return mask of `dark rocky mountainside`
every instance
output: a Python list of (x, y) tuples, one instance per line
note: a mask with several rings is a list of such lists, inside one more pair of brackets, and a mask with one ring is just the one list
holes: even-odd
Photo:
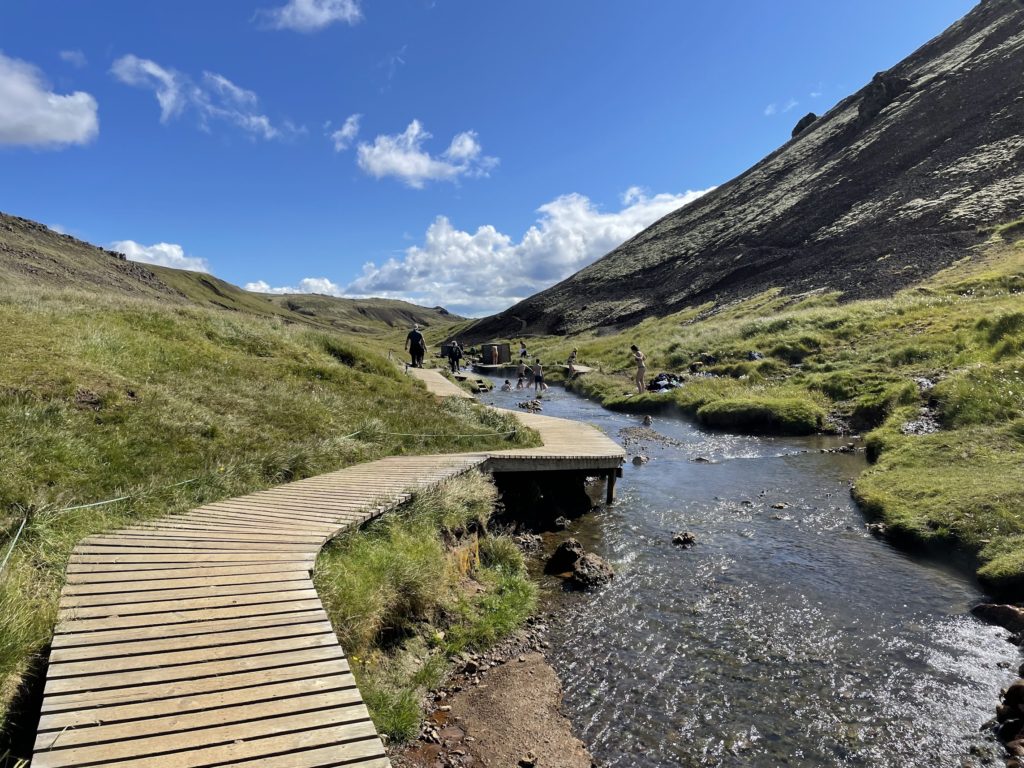
[(289, 321), (359, 333), (383, 330), (418, 323), (427, 326), (460, 320), (440, 306), (430, 309), (391, 299), (348, 299), (314, 294), (268, 295), (249, 292), (211, 275), (128, 261), (123, 254), (94, 246), (30, 220), (0, 213), (0, 291), (7, 287), (32, 289), (42, 287), (154, 299), (278, 317)]
[(529, 333), (568, 333), (601, 326), (627, 326), (641, 320), (712, 300), (726, 301), (776, 287), (793, 294), (819, 289), (840, 290), (847, 299), (887, 295), (948, 265), (985, 237), (983, 228), (1024, 215), (1024, 0), (984, 0), (960, 21), (821, 117), (803, 119), (793, 139), (740, 176), (659, 221), (579, 273), (497, 315), (477, 322), (463, 336), (475, 339)]

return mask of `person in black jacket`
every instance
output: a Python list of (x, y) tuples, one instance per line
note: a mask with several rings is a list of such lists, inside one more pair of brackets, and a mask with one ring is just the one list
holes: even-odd
[(407, 336), (405, 348), (410, 354), (412, 367), (422, 367), (423, 360), (426, 349), (425, 339), (419, 329), (419, 324), (414, 324), (413, 328)]

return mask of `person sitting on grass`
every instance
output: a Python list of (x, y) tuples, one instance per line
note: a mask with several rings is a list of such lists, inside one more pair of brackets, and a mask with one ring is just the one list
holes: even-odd
[(541, 392), (548, 389), (548, 387), (544, 381), (543, 367), (539, 358), (537, 358), (533, 367), (534, 385), (536, 392)]
[(501, 391), (506, 392), (512, 391), (512, 386), (510, 380), (505, 380), (505, 381), (501, 388)]

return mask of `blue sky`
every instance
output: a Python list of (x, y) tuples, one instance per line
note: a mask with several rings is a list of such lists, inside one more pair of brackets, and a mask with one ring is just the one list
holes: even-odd
[(823, 112), (950, 25), (975, 4), (968, 0), (742, 0), (690, 1), (520, 0), (502, 3), (443, 0), (242, 0), (147, 2), (133, 0), (5, 0), (0, 33), (0, 210), (43, 222), (100, 245), (117, 247), (138, 260), (204, 269), (239, 285), (351, 295), (387, 295), (474, 315), (496, 311), (578, 270), (669, 211), (741, 172), (788, 139), (793, 125), (807, 111)]

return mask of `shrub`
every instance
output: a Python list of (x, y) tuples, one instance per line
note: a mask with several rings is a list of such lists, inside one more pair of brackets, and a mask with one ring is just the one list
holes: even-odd
[(514, 541), (508, 536), (501, 535), (484, 537), (479, 544), (479, 555), (483, 565), (503, 572), (512, 574), (521, 572), (525, 567), (525, 562), (522, 552)]

